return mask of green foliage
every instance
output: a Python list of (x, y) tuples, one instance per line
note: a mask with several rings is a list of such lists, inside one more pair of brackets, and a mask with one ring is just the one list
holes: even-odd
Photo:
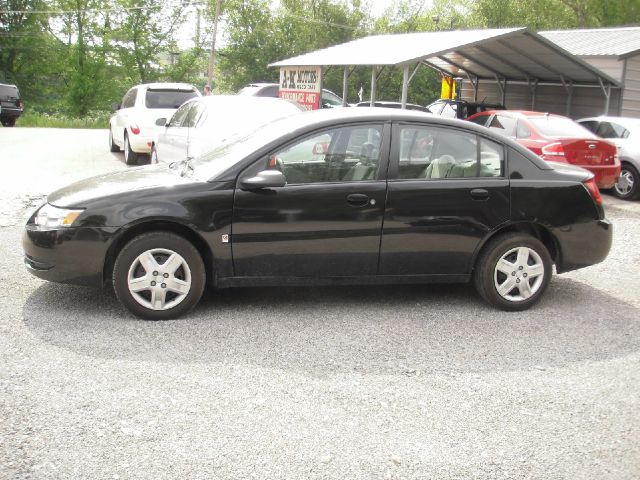
[(40, 113), (28, 111), (17, 120), (16, 126), (21, 127), (56, 128), (83, 128), (100, 129), (107, 128), (109, 120), (110, 114), (100, 111), (89, 111), (82, 118), (69, 116), (61, 113), (56, 114)]
[[(17, 84), (25, 101), (27, 112), (20, 123), (33, 122), (76, 125), (76, 118), (94, 118), (97, 110), (107, 115), (111, 104), (119, 101), (126, 90), (136, 83), (155, 81), (184, 81), (203, 87), (202, 75), (207, 69), (212, 23), (217, 0), (10, 0), (0, 0), (0, 80)], [(362, 0), (231, 0), (223, 0), (220, 24), (221, 37), (215, 69), (215, 91), (230, 93), (253, 81), (278, 81), (278, 70), (267, 65), (272, 62), (368, 35), (473, 28), (527, 26), (533, 30), (609, 26), (640, 23), (640, 0), (396, 0), (380, 18), (372, 18)], [(439, 77), (434, 71), (421, 67), (411, 82), (408, 101), (425, 105), (439, 95)], [(402, 75), (400, 70), (387, 68), (379, 77), (377, 99), (400, 100)], [(349, 79), (348, 102), (356, 102), (361, 87), (364, 101), (370, 96), (371, 67), (357, 67)], [(324, 72), (324, 86), (342, 95), (343, 68), (331, 68)], [(194, 48), (178, 48), (178, 31), (196, 29)], [(185, 25), (186, 10), (195, 8), (192, 4), (202, 7), (202, 25)], [(53, 14), (36, 13), (45, 11), (61, 12)]]

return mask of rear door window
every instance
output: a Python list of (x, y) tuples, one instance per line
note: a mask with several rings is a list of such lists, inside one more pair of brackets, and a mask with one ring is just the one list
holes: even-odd
[(597, 135), (603, 138), (623, 139), (629, 137), (629, 131), (620, 125), (612, 122), (602, 121), (597, 131)]
[(192, 90), (160, 89), (150, 89), (146, 91), (145, 104), (146, 108), (169, 109), (177, 109), (186, 101), (197, 96), (196, 91)]
[(137, 94), (137, 90), (138, 89), (134, 88), (128, 91), (123, 98), (121, 108), (130, 108), (134, 106), (136, 99)]
[(453, 179), (487, 177), (501, 177), (504, 167), (504, 156), (502, 144), (472, 134), (456, 130), (437, 127), (401, 125), (400, 130), (400, 139), (398, 169), (398, 179)]

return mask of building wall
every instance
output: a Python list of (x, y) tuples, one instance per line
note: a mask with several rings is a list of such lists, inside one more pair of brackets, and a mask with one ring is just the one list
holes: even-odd
[(636, 118), (640, 118), (640, 54), (626, 59), (626, 64), (624, 86), (623, 94), (622, 98), (621, 115)]
[[(536, 92), (536, 102), (534, 107), (532, 103), (532, 93), (528, 85), (516, 84), (507, 84), (505, 99), (505, 105), (508, 109), (517, 110), (532, 110), (567, 115), (567, 91), (561, 86), (538, 86)], [(573, 91), (569, 116), (576, 119), (591, 116), (601, 115), (605, 113), (605, 97), (601, 87), (585, 88), (575, 87)], [(501, 96), (499, 86), (494, 82), (481, 83), (478, 90), (478, 101), (484, 100), (488, 103), (501, 103)], [(619, 115), (620, 95), (620, 89), (612, 89), (610, 102), (609, 115)], [(473, 102), (474, 94), (473, 87), (468, 81), (463, 83), (462, 98)]]
[(624, 61), (619, 59), (617, 56), (580, 56), (579, 58), (605, 73), (617, 81), (622, 82), (624, 71)]

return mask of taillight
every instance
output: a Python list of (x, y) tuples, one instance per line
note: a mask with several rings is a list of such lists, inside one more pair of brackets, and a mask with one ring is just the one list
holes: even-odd
[(553, 143), (549, 144), (542, 147), (542, 154), (548, 156), (564, 156), (565, 154), (562, 143), (558, 142)]
[(22, 100), (18, 99), (17, 101), (16, 99), (16, 106), (19, 108), (23, 108), (23, 104)]
[(584, 181), (583, 184), (586, 188), (592, 197), (596, 204), (601, 205), (602, 203), (602, 198), (600, 194), (599, 189), (593, 177), (589, 179)]
[(138, 124), (132, 123), (130, 126), (131, 133), (135, 135), (139, 134), (140, 132), (140, 128), (136, 125)]

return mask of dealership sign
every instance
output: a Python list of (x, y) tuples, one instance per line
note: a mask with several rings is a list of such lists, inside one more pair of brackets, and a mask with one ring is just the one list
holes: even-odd
[(282, 67), (280, 70), (280, 80), (279, 97), (297, 102), (306, 110), (315, 110), (320, 108), (321, 90), (321, 67)]

